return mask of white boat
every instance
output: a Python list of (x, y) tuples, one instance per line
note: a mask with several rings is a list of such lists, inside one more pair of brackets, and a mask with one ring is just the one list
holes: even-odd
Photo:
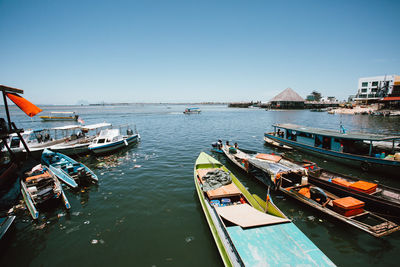
[[(89, 146), (89, 150), (96, 154), (103, 154), (112, 152), (128, 146), (129, 145), (138, 142), (140, 136), (136, 130), (135, 132), (128, 126), (122, 126), (119, 128), (101, 130), (99, 136), (94, 139)], [(126, 127), (126, 135), (121, 135), (121, 129)]]
[[(50, 135), (50, 129), (41, 129), (39, 130), (27, 130), (20, 134), (23, 140), (24, 140), (29, 149), (31, 153), (41, 153), (44, 148), (48, 147), (64, 142), (66, 138), (56, 139)], [(15, 132), (8, 137), (7, 144), (11, 151), (16, 154), (22, 153), (26, 153), (26, 150), (19, 136)], [(7, 151), (7, 149), (3, 147), (3, 152)]]
[(191, 108), (186, 108), (184, 112), (182, 113), (187, 114), (199, 114), (201, 111), (199, 108), (195, 107)]
[[(85, 154), (90, 153), (89, 146), (93, 140), (99, 133), (101, 129), (103, 129), (113, 126), (109, 123), (104, 123), (100, 123), (83, 126), (77, 126), (79, 129), (78, 134), (73, 134), (63, 142), (49, 147), (50, 151), (58, 152), (67, 155), (74, 155)], [(67, 132), (66, 137), (69, 132), (67, 131), (73, 128), (68, 128), (68, 125), (63, 127), (58, 127), (58, 130), (64, 130)], [(52, 129), (57, 129), (56, 127)], [(90, 133), (93, 132), (93, 134)]]

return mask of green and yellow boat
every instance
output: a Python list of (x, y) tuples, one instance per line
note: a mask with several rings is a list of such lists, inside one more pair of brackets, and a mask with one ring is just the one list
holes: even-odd
[(299, 266), (335, 266), (333, 262), (288, 219), (267, 197), (267, 203), (255, 194), (251, 195), (240, 182), (227, 168), (214, 158), (205, 153), (201, 152), (195, 163), (194, 172), (194, 178), (196, 189), (203, 211), (220, 254), (225, 266)]

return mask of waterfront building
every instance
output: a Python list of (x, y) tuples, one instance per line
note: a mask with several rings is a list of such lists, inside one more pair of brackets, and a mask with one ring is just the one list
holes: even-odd
[(354, 100), (358, 102), (368, 103), (372, 103), (377, 102), (381, 100), (386, 97), (391, 97), (400, 96), (400, 76), (396, 75), (386, 75), (382, 76), (367, 77), (360, 78), (358, 82), (358, 89), (357, 94)]
[(291, 109), (300, 109), (304, 108), (304, 104), (305, 100), (291, 88), (287, 88), (279, 94), (272, 98), (269, 103), (270, 107), (270, 108)]

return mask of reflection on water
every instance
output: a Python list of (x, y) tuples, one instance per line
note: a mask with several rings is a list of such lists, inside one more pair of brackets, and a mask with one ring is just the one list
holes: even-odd
[[(75, 111), (88, 124), (106, 121), (116, 125), (130, 123), (135, 123), (142, 138), (140, 143), (113, 155), (98, 157), (79, 157), (81, 161), (99, 176), (99, 184), (88, 186), (76, 191), (64, 187), (72, 208), (68, 212), (61, 206), (43, 213), (35, 224), (26, 210), (18, 210), (15, 228), (9, 235), (8, 244), (0, 253), (0, 266), (58, 266), (85, 265), (108, 266), (113, 265), (134, 266), (223, 266), (196, 195), (193, 180), (193, 165), (200, 151), (210, 152), (210, 144), (219, 139), (238, 142), (240, 147), (266, 153), (284, 152), (263, 144), (263, 132), (272, 130), (271, 123), (293, 123), (322, 128), (338, 129), (341, 122), (348, 131), (362, 131), (376, 133), (397, 134), (400, 127), (400, 118), (341, 115), (304, 111), (268, 111), (253, 109), (231, 109), (221, 106), (200, 106), (203, 112), (199, 115), (183, 115), (184, 105), (134, 105), (130, 106), (63, 106), (42, 107), (46, 111)], [(272, 192), (273, 202), (322, 250), (338, 265), (345, 266), (357, 264), (365, 266), (380, 265), (395, 265), (400, 258), (397, 252), (400, 242), (399, 232), (384, 238), (378, 239), (345, 224), (335, 221), (276, 192)], [(381, 181), (400, 188), (400, 181), (361, 172), (293, 151), (290, 156), (308, 158), (322, 166), (371, 180)], [(216, 158), (228, 166), (251, 192), (265, 198), (267, 189), (260, 183), (243, 174), (241, 170), (231, 164), (221, 155), (215, 154)], [(18, 126), (26, 128), (45, 128), (65, 125), (61, 122), (42, 122), (37, 118), (31, 120), (13, 107), (11, 116)]]

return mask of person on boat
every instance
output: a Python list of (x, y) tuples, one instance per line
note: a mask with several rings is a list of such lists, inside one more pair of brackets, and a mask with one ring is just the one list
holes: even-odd
[(229, 141), (226, 141), (226, 146), (230, 147), (228, 146), (230, 146)]
[(238, 148), (238, 143), (236, 142), (235, 141), (234, 146), (237, 150)]
[(218, 140), (217, 144), (217, 148), (220, 149), (222, 149), (222, 140)]

